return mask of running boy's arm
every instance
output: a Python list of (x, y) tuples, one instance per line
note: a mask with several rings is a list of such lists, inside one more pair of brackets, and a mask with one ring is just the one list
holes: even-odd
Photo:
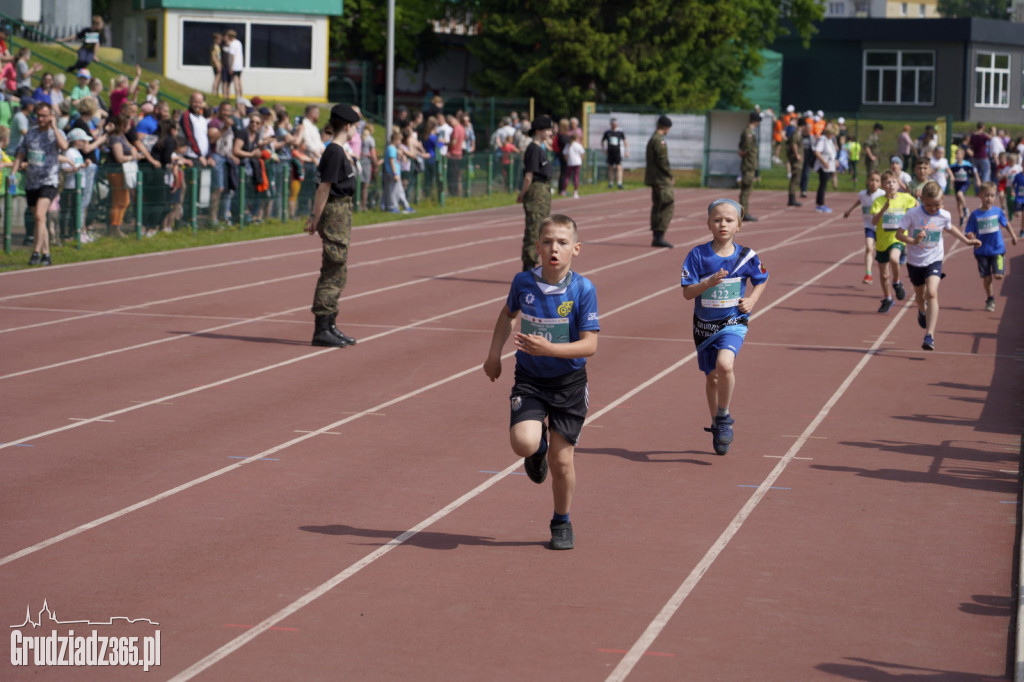
[[(1002, 228), (1006, 229), (1008, 232), (1013, 245), (1017, 244), (1018, 239), (1016, 234), (1009, 222), (1002, 225)], [(1022, 222), (1024, 222), (1024, 213), (1022, 213)], [(969, 237), (973, 237), (976, 235), (968, 234)]]
[(715, 273), (695, 284), (684, 285), (682, 288), (685, 300), (692, 300), (700, 295), (708, 289), (720, 283), (724, 278), (728, 276), (728, 272), (724, 269), (721, 269)]
[(881, 223), (883, 215), (888, 208), (890, 199), (887, 195), (885, 202), (877, 213), (872, 213), (872, 224), (877, 227)]
[(849, 215), (854, 211), (852, 210), (856, 209), (861, 203), (859, 198), (854, 201), (851, 207), (846, 210), (843, 214), (844, 219), (849, 217)]
[(514, 327), (516, 321), (520, 315), (520, 311), (511, 312), (506, 304), (502, 309), (496, 321), (488, 354), (482, 368), (492, 382), (499, 378), (501, 373), (501, 352)]
[(752, 287), (748, 296), (740, 299), (737, 307), (740, 313), (747, 314), (752, 312), (767, 285), (766, 281)]
[(598, 331), (580, 331), (580, 340), (569, 343), (552, 343), (542, 336), (524, 334), (520, 332), (514, 335), (513, 342), (518, 349), (535, 356), (546, 356), (565, 359), (573, 359), (593, 356), (596, 352), (598, 343)]
[(981, 246), (982, 242), (975, 237), (967, 237), (956, 225), (950, 225), (949, 231), (959, 240), (969, 246)]

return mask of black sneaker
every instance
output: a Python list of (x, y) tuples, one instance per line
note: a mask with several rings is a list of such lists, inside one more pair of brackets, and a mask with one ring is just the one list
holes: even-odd
[(548, 449), (548, 443), (546, 438), (547, 430), (546, 425), (542, 425), (542, 430), (541, 443), (537, 453), (525, 458), (524, 463), (524, 469), (531, 481), (540, 484), (544, 482), (548, 473), (549, 468), (546, 456)]
[(29, 262), (28, 260), (28, 265), (31, 266), (39, 265), (42, 259), (42, 255), (38, 252), (33, 252), (30, 257)]
[(730, 415), (722, 417), (718, 416), (714, 417), (712, 426), (703, 430), (712, 433), (714, 450), (717, 455), (724, 455), (728, 453), (729, 449), (729, 445), (733, 442), (734, 436), (732, 425), (734, 421)]
[(925, 313), (919, 310), (918, 309), (917, 315), (917, 319), (919, 326), (924, 330), (927, 326), (927, 322)]
[(41, 256), (40, 265), (45, 266), (53, 265), (52, 264), (51, 256), (48, 254)]
[(549, 547), (554, 550), (570, 550), (574, 548), (574, 534), (571, 522), (567, 521), (562, 523), (552, 521), (550, 525), (551, 535), (551, 539)]
[(932, 335), (926, 334), (923, 340), (922, 345), (922, 349), (931, 351), (935, 349), (935, 345), (934, 340)]
[(890, 309), (893, 303), (891, 298), (882, 299), (881, 304), (878, 310), (879, 313), (887, 313)]
[(895, 293), (897, 299), (901, 301), (905, 299), (906, 293), (904, 288), (901, 282), (893, 282), (893, 289)]

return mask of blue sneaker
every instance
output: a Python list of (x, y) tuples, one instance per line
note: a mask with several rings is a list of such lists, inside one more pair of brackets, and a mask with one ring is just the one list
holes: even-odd
[(922, 349), (931, 351), (935, 349), (934, 339), (931, 334), (926, 334), (923, 340)]
[(732, 425), (735, 423), (730, 414), (724, 417), (714, 416), (712, 427), (703, 429), (706, 431), (712, 433), (714, 450), (717, 455), (723, 455), (727, 454), (729, 450), (729, 445), (733, 442), (734, 436)]
[(820, 206), (816, 207), (816, 211), (822, 213), (832, 213), (833, 211), (831, 208), (825, 205)]
[(927, 325), (926, 314), (918, 309), (917, 316), (917, 320), (919, 325), (922, 329), (926, 329)]

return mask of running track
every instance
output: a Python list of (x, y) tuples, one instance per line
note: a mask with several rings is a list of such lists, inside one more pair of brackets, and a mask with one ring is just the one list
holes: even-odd
[[(77, 628), (79, 634), (161, 635), (161, 663), (155, 669), (1, 667), (0, 678), (234, 680), (1002, 680), (1012, 671), (1024, 332), (1024, 259), (1011, 246), (1011, 274), (997, 290), (998, 312), (987, 313), (972, 254), (949, 241), (936, 352), (926, 353), (909, 301), (878, 315), (879, 286), (863, 286), (860, 219), (785, 208), (781, 193), (755, 193), (759, 223), (745, 226), (738, 241), (759, 251), (772, 276), (737, 364), (736, 441), (726, 458), (711, 453), (702, 376), (696, 368), (678, 272), (687, 249), (708, 239), (704, 218), (709, 190), (678, 190), (671, 251), (648, 248), (646, 192), (625, 192), (554, 202), (579, 222), (584, 246), (575, 268), (596, 282), (602, 318), (600, 348), (590, 364), (591, 413), (577, 452), (578, 489), (573, 511), (578, 547), (569, 553), (546, 550), (551, 487), (530, 484), (507, 444), (507, 402), (513, 359), (496, 385), (480, 371), (494, 321), (518, 266), (522, 219), (517, 207), (356, 228), (338, 326), (361, 340), (354, 349), (312, 349), (309, 305), (319, 263), (319, 242), (304, 235), (0, 275), (0, 519), (0, 615), (15, 627), (47, 603), (59, 621), (144, 618), (158, 623), (21, 627), (26, 636)], [(847, 207), (854, 195), (838, 194), (833, 205)]]

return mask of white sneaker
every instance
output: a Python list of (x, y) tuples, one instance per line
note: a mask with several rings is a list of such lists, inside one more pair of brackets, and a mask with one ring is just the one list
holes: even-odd
[(574, 191), (573, 196), (574, 199), (578, 199), (579, 198), (579, 194), (578, 191)]

